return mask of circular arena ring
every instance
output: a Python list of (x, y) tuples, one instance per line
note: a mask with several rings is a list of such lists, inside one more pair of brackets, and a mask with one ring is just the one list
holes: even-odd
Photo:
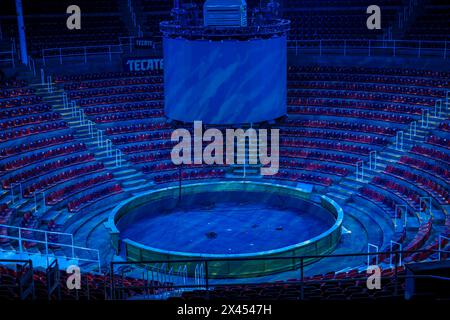
[[(150, 263), (154, 261), (166, 261), (170, 267), (176, 269), (181, 266), (189, 265), (191, 260), (208, 260), (208, 270), (210, 278), (231, 278), (254, 277), (272, 274), (295, 269), (300, 266), (300, 256), (315, 256), (331, 253), (336, 247), (340, 238), (343, 219), (343, 210), (332, 200), (324, 196), (314, 195), (302, 189), (268, 183), (231, 181), (227, 182), (201, 183), (160, 189), (136, 196), (121, 203), (111, 213), (108, 223), (114, 247), (120, 249), (122, 255), (129, 261)], [(303, 264), (311, 264), (316, 260), (305, 258)], [(293, 259), (278, 259), (290, 257)]]

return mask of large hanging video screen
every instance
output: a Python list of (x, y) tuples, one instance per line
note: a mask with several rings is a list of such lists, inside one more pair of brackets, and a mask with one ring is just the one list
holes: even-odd
[(287, 80), (287, 67), (286, 36), (280, 36), (267, 39), (255, 39), (243, 41), (228, 40), (220, 41), (178, 39), (164, 38), (165, 106), (166, 115), (170, 118), (186, 122), (201, 121), (207, 124), (231, 124), (252, 123), (275, 119), (286, 114)]

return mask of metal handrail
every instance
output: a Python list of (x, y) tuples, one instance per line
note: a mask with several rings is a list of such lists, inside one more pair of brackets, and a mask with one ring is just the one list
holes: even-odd
[[(58, 57), (61, 65), (64, 57), (84, 56), (85, 63), (87, 60), (87, 56), (103, 54), (108, 54), (111, 61), (112, 57), (112, 54), (123, 54), (123, 47), (127, 45), (124, 44), (113, 44), (109, 45), (89, 46), (68, 47), (50, 48), (42, 49), (42, 59), (44, 66), (46, 63), (46, 59)], [(69, 53), (64, 53), (64, 51), (73, 51)], [(93, 49), (97, 49), (100, 51), (93, 51)], [(53, 52), (55, 54), (48, 54)], [(113, 50), (118, 48), (118, 50)], [(74, 51), (81, 51), (77, 52)]]
[[(74, 245), (74, 241), (73, 234), (59, 232), (55, 232), (37, 229), (25, 228), (14, 226), (0, 224), (0, 228), (12, 229), (18, 230), (19, 234), (17, 237), (8, 235), (0, 234), (0, 238), (14, 240), (19, 241), (19, 250), (4, 250), (0, 249), (0, 251), (5, 252), (14, 252), (22, 254), (33, 255), (44, 255), (41, 253), (31, 252), (23, 250), (22, 243), (27, 241), (41, 244), (45, 244), (47, 258), (49, 256), (48, 252), (49, 246), (56, 246), (65, 247), (70, 249), (72, 257), (52, 255), (50, 256), (57, 258), (71, 258), (80, 261), (93, 262), (98, 264), (99, 271), (101, 270), (100, 253), (98, 249), (87, 248)], [(56, 242), (49, 241), (49, 235), (58, 235), (69, 236), (71, 244)], [(45, 240), (33, 239), (22, 236), (23, 231), (27, 231), (44, 234)], [(78, 257), (75, 254), (75, 250), (80, 250), (84, 252), (91, 252), (95, 254), (97, 259), (90, 259)]]
[[(448, 41), (416, 40), (399, 40), (353, 39), (335, 39), (313, 40), (304, 40), (288, 39), (288, 49), (295, 50), (295, 54), (299, 54), (299, 50), (306, 54), (310, 50), (317, 50), (321, 56), (327, 50), (340, 50), (337, 52), (331, 52), (334, 54), (343, 54), (344, 56), (348, 55), (350, 50), (358, 50), (363, 50), (367, 56), (372, 56), (376, 50), (389, 50), (391, 56), (402, 55), (412, 55), (420, 58), (426, 55), (427, 52), (433, 51), (434, 55), (437, 57), (436, 50), (440, 57), (447, 59), (449, 55), (450, 46)], [(406, 50), (413, 50), (413, 52), (407, 53), (401, 51)], [(359, 51), (358, 51), (358, 54), (363, 54)]]
[(425, 252), (431, 252), (435, 253), (442, 252), (450, 252), (446, 250), (430, 250), (423, 249), (419, 250), (406, 250), (391, 252), (390, 251), (384, 252), (372, 252), (374, 253), (367, 252), (339, 254), (308, 255), (300, 256), (272, 257), (243, 257), (245, 258), (239, 257), (226, 258), (218, 259), (214, 258), (208, 259), (188, 259), (166, 260), (155, 260), (147, 261), (149, 260), (135, 261), (115, 261), (111, 262), (111, 266), (116, 265), (130, 265), (168, 263), (195, 263), (208, 261), (209, 262), (234, 261), (244, 261), (273, 260), (293, 260), (308, 259), (329, 258), (352, 257), (366, 256), (371, 255), (398, 254), (403, 254), (407, 253), (409, 254)]
[(11, 44), (11, 50), (7, 51), (4, 51), (0, 52), (0, 57), (1, 55), (8, 56), (10, 57), (7, 59), (0, 59), (0, 62), (11, 62), (12, 67), (14, 68), (15, 66), (15, 56), (14, 58), (15, 52), (15, 43), (12, 39)]
[[(448, 250), (422, 250), (407, 251), (363, 253), (335, 254), (318, 255), (294, 257), (252, 258), (211, 259), (205, 260), (180, 260), (164, 261), (171, 263), (194, 263), (201, 262), (205, 268), (204, 279), (205, 283), (201, 287), (208, 291), (211, 287), (222, 286), (228, 286), (276, 284), (274, 281), (270, 282), (239, 282), (223, 283), (219, 280), (218, 282), (211, 285), (209, 284), (208, 267), (208, 263), (220, 260), (238, 261), (245, 260), (285, 260), (300, 259), (301, 263), (298, 269), (300, 273), (300, 277), (298, 281), (287, 281), (288, 284), (301, 284), (300, 296), (303, 300), (304, 296), (304, 287), (306, 283), (342, 282), (349, 281), (353, 281), (358, 279), (363, 280), (368, 280), (366, 278), (356, 275), (350, 279), (341, 278), (337, 279), (324, 279), (318, 280), (310, 279), (306, 280), (304, 274), (304, 260), (310, 258), (343, 257), (370, 256), (389, 253), (395, 255), (394, 264), (389, 269), (393, 271), (393, 274), (389, 276), (381, 276), (381, 278), (389, 278), (395, 280), (395, 286), (394, 291), (396, 295), (399, 290), (399, 280), (406, 277), (403, 275), (399, 275), (399, 265), (397, 257), (405, 253), (434, 252), (443, 252), (450, 253)], [(113, 297), (114, 300), (116, 290), (133, 289), (141, 289), (146, 286), (132, 287), (120, 286), (115, 278), (114, 265), (142, 265), (146, 263), (163, 263), (163, 261), (153, 261), (149, 262), (141, 261), (112, 261), (110, 264), (110, 272)], [(182, 289), (195, 289), (199, 287), (197, 283), (185, 285), (185, 284), (180, 285), (173, 283), (162, 283), (156, 288), (173, 290)]]

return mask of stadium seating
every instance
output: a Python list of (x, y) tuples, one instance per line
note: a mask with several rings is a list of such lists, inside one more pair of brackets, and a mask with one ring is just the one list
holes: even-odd
[[(436, 63), (422, 63), (395, 59), (396, 52), (388, 41), (393, 32), (398, 41), (407, 40), (419, 45), (418, 61), (421, 57), (420, 47), (434, 40), (448, 53), (450, 5), (442, 0), (425, 0), (417, 7), (405, 9), (411, 3), (399, 0), (381, 0), (376, 4), (383, 7), (383, 29), (367, 32), (366, 0), (297, 1), (285, 0), (279, 16), (291, 20), (288, 47), (299, 41), (307, 44), (327, 42), (337, 44), (380, 42), (384, 50), (393, 50), (393, 57), (382, 63), (365, 55), (325, 57), (322, 53), (304, 59), (289, 57), (287, 79), (287, 114), (273, 121), (250, 124), (255, 129), (280, 129), (279, 170), (273, 177), (252, 173), (263, 166), (259, 163), (252, 167), (226, 164), (208, 165), (203, 164), (175, 165), (171, 157), (173, 131), (183, 127), (192, 133), (193, 125), (168, 119), (165, 115), (164, 75), (162, 70), (128, 72), (120, 70), (121, 61), (108, 57), (110, 64), (101, 66), (102, 54), (91, 65), (85, 60), (83, 66), (60, 63), (59, 67), (40, 65), (53, 82), (46, 84), (28, 67), (18, 65), (8, 72), (8, 79), (0, 85), (0, 251), (16, 252), (18, 248), (32, 254), (70, 258), (62, 239), (70, 231), (72, 240), (87, 245), (94, 244), (102, 261), (108, 263), (129, 248), (122, 243), (115, 248), (106, 236), (112, 227), (105, 222), (118, 203), (149, 190), (177, 186), (181, 197), (181, 184), (244, 179), (314, 190), (309, 201), (318, 202), (325, 195), (342, 206), (346, 215), (340, 245), (348, 241), (345, 237), (361, 229), (361, 241), (350, 245), (364, 253), (370, 245), (378, 251), (371, 256), (353, 260), (344, 267), (331, 265), (315, 274), (309, 268), (302, 284), (297, 278), (267, 283), (202, 287), (177, 292), (171, 269), (169, 279), (145, 280), (136, 272), (128, 276), (125, 271), (113, 281), (105, 266), (82, 274), (88, 290), (74, 291), (66, 289), (67, 275), (61, 271), (59, 281), (61, 292), (54, 291), (49, 298), (68, 300), (140, 299), (144, 295), (181, 302), (217, 299), (245, 301), (256, 300), (347, 300), (366, 301), (399, 299), (405, 294), (404, 264), (449, 258), (450, 242), (450, 127), (449, 108), (450, 72)], [(161, 43), (160, 20), (169, 19), (172, 2), (163, 0), (132, 0), (135, 17), (126, 2), (103, 0), (81, 0), (76, 4), (89, 9), (82, 21), (83, 29), (70, 31), (65, 28), (66, 8), (60, 0), (24, 1), (25, 20), (30, 57), (40, 58), (46, 49), (82, 54), (85, 47), (119, 45), (123, 37), (134, 36), (139, 26), (147, 39)], [(0, 299), (20, 299), (20, 277), (28, 270), (0, 261)], [(18, 43), (14, 1), (4, 1), (0, 15), (1, 39)], [(33, 271), (36, 299), (48, 299), (49, 272), (36, 267)], [(367, 290), (366, 263), (382, 266), (383, 290)], [(155, 54), (134, 52), (134, 38), (126, 38), (132, 45), (128, 52), (121, 51), (121, 59)], [(45, 239), (49, 244), (44, 250), (38, 240), (46, 230)], [(65, 105), (61, 96), (74, 103), (76, 112)], [(260, 0), (248, 0), (249, 6), (258, 6)], [(255, 19), (256, 13), (249, 12), (248, 20)], [(16, 227), (22, 240), (14, 239)], [(402, 264), (396, 271), (393, 266), (400, 263), (400, 247)], [(196, 281), (200, 282), (201, 272), (196, 270)], [(201, 6), (203, 0), (188, 1)], [(413, 10), (405, 19), (405, 10)]]

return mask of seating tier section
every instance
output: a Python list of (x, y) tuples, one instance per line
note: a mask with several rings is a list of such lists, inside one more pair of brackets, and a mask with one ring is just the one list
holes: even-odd
[[(355, 172), (356, 165), (362, 161), (368, 162), (372, 151), (380, 153), (395, 142), (397, 131), (409, 132), (412, 122), (419, 126), (423, 112), (433, 113), (436, 100), (444, 100), (449, 82), (449, 75), (445, 73), (384, 68), (380, 69), (345, 67), (328, 67), (316, 66), (300, 67), (290, 66), (288, 77), (288, 116), (276, 123), (281, 131), (280, 146), (281, 170), (277, 178), (328, 186), (346, 176)], [(435, 137), (437, 143), (447, 143)], [(442, 194), (446, 193), (442, 189), (436, 186)]]
[(157, 184), (175, 182), (179, 181), (180, 177), (184, 180), (217, 179), (225, 176), (225, 168), (221, 166), (186, 165), (181, 169), (173, 164), (171, 157), (171, 150), (176, 143), (171, 141), (171, 133), (179, 127), (190, 129), (193, 137), (192, 125), (177, 125), (168, 122), (164, 115), (163, 75), (159, 72), (140, 72), (134, 73), (91, 74), (80, 76), (57, 77), (56, 81), (61, 84), (68, 95), (69, 99), (75, 101), (84, 111), (87, 117), (96, 124), (99, 129), (104, 130), (106, 140), (110, 139), (113, 145), (122, 151), (127, 161), (149, 177)]
[[(43, 49), (52, 49), (59, 50), (59, 48), (79, 48), (78, 51), (70, 52), (80, 54), (85, 46), (118, 45), (120, 42), (119, 38), (130, 36), (123, 17), (118, 1), (101, 0), (95, 1), (83, 0), (76, 3), (81, 9), (81, 29), (69, 30), (66, 24), (68, 16), (65, 12), (69, 6), (75, 4), (69, 1), (61, 0), (57, 0), (33, 1), (23, 1), (24, 22), (26, 27), (28, 53), (35, 57), (40, 57), (43, 53)], [(14, 0), (4, 0), (7, 2), (6, 13), (7, 15), (0, 21), (4, 39), (13, 38), (18, 39), (18, 35), (17, 20), (15, 16), (15, 7)], [(2, 4), (2, 15), (3, 13), (3, 2)]]
[(414, 22), (407, 30), (405, 37), (407, 39), (413, 40), (434, 41), (450, 41), (450, 28), (449, 24), (450, 18), (450, 4), (444, 0), (428, 0), (424, 2), (424, 7), (417, 12), (418, 15)]
[[(1, 202), (6, 205), (12, 206), (21, 212), (27, 212), (34, 216), (43, 209), (67, 209), (71, 212), (78, 212), (82, 207), (78, 202), (85, 206), (101, 196), (91, 196), (101, 191), (102, 196), (119, 192), (120, 188), (111, 173), (105, 171), (103, 163), (96, 160), (85, 144), (76, 140), (72, 130), (58, 112), (53, 112), (51, 106), (43, 102), (40, 96), (36, 95), (34, 87), (28, 85), (22, 81), (12, 81), (0, 87), (0, 125), (2, 129), (0, 135), (0, 181), (3, 191)], [(15, 223), (7, 209), (3, 218), (9, 222)], [(30, 216), (32, 222), (24, 224), (28, 227), (38, 226)]]

